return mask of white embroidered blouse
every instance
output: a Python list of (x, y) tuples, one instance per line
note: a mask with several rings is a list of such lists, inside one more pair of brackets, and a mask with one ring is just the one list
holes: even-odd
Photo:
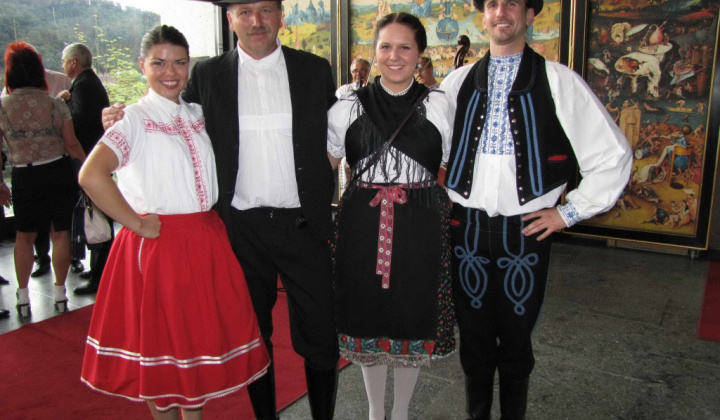
[(151, 91), (138, 102), (126, 108), (124, 118), (107, 131), (100, 141), (112, 149), (118, 157), (119, 165), (117, 172), (118, 185), (123, 195), (133, 209), (140, 214), (186, 214), (211, 210), (218, 197), (217, 177), (213, 149), (205, 129), (205, 122), (200, 105), (186, 103), (181, 100), (179, 105)]

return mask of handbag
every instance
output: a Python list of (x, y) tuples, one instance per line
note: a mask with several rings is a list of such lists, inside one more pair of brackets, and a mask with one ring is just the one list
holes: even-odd
[(86, 243), (89, 244), (96, 244), (108, 241), (112, 238), (111, 228), (107, 218), (103, 212), (98, 208), (94, 204), (87, 196), (85, 201), (84, 224), (84, 228)]

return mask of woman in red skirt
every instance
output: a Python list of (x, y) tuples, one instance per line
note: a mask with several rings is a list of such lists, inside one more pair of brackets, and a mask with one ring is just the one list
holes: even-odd
[[(188, 81), (189, 55), (187, 40), (175, 28), (162, 25), (148, 32), (142, 39), (140, 65), (151, 87), (148, 95), (124, 110), (125, 117), (108, 131), (94, 149), (80, 173), (80, 183), (95, 204), (124, 227), (115, 239), (99, 289), (88, 336), (82, 373), (82, 381), (101, 392), (147, 403), (155, 419), (177, 419), (180, 410), (183, 419), (199, 419), (206, 401), (238, 390), (266, 373), (269, 359), (259, 331), (242, 270), (231, 249), (223, 223), (212, 209), (218, 195), (213, 149), (204, 127), (204, 120), (200, 106), (183, 102), (179, 96)], [(117, 174), (117, 185), (111, 178), (113, 171)]]

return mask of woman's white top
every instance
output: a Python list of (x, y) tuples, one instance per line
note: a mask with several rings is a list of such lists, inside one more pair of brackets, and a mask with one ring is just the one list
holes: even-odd
[(218, 198), (217, 176), (213, 149), (205, 128), (205, 121), (200, 105), (188, 103), (181, 100), (179, 105), (151, 91), (137, 103), (126, 107), (124, 118), (108, 130), (100, 141), (112, 149), (120, 162), (117, 171), (118, 187), (129, 204), (138, 214), (186, 214), (211, 210)]
[[(345, 156), (345, 136), (349, 127), (358, 117), (359, 107), (354, 105), (357, 98), (353, 95), (342, 98), (333, 105), (328, 113), (329, 122), (327, 151), (333, 157), (340, 158)], [(433, 91), (423, 103), (426, 109), (426, 117), (438, 130), (442, 137), (442, 164), (446, 163), (449, 156), (452, 137), (452, 113), (455, 109), (449, 102), (449, 98), (442, 91)], [(400, 153), (402, 161), (398, 182), (408, 182), (403, 168), (410, 164), (410, 158)], [(382, 175), (383, 171), (376, 171), (376, 179), (371, 179), (368, 171), (360, 177), (363, 182), (386, 182)], [(390, 178), (394, 177), (397, 166), (392, 156), (386, 163)], [(358, 162), (361, 168), (369, 156)]]

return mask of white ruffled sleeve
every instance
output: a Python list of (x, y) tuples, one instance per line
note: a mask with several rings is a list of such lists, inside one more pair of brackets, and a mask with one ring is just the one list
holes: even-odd
[(442, 137), (442, 148), (443, 152), (442, 161), (443, 166), (448, 162), (451, 145), (453, 128), (454, 107), (448, 95), (438, 89), (430, 93), (428, 102), (426, 102), (427, 118), (438, 130)]
[(579, 76), (567, 67), (548, 61), (546, 65), (548, 78), (556, 108), (556, 114), (571, 143), (577, 159), (582, 179), (577, 188), (567, 193), (566, 198), (570, 205), (563, 216), (568, 226), (580, 220), (589, 218), (612, 207), (616, 202), (629, 179), (632, 161), (631, 149), (626, 138), (589, 87)]
[(355, 96), (347, 99), (343, 98), (335, 103), (328, 112), (328, 129), (327, 152), (335, 158), (341, 158), (345, 156), (345, 139), (346, 133), (350, 125), (357, 117), (357, 107), (355, 107)]

